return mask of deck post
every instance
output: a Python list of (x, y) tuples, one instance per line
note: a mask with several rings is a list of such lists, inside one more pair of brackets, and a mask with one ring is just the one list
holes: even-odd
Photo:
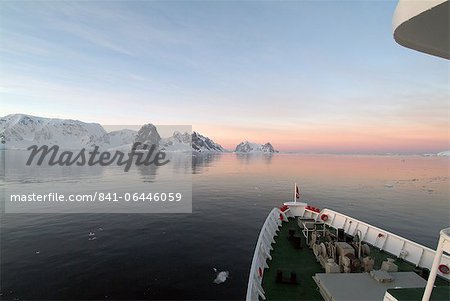
[(430, 273), (424, 293), (422, 301), (429, 301), (431, 296), (438, 270), (444, 250), (449, 251), (450, 247), (450, 228), (440, 230), (440, 237), (438, 245), (435, 256)]

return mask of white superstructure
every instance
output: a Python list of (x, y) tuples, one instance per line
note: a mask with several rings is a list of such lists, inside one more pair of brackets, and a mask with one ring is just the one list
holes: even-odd
[(450, 59), (449, 30), (450, 32), (449, 19), (449, 0), (400, 0), (393, 17), (393, 33), (395, 41), (403, 46), (422, 52), (447, 59)]

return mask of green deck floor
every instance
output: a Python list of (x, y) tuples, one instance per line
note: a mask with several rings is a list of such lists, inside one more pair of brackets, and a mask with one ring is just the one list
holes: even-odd
[[(323, 300), (312, 277), (317, 273), (324, 273), (324, 270), (316, 260), (312, 250), (307, 247), (304, 238), (302, 241), (303, 249), (300, 250), (295, 248), (288, 239), (290, 229), (300, 230), (295, 219), (290, 217), (289, 222), (283, 224), (273, 245), (274, 250), (271, 251), (272, 260), (268, 261), (269, 268), (265, 269), (262, 284), (267, 300)], [(276, 273), (278, 269), (288, 272), (297, 272), (297, 285), (280, 283), (276, 283)], [(395, 258), (395, 256), (371, 247), (371, 252), (370, 256), (375, 259), (374, 269), (379, 269), (383, 261), (389, 258)], [(414, 265), (396, 258), (395, 263), (399, 268), (399, 272), (414, 271)], [(437, 279), (436, 286), (444, 286), (448, 288), (449, 283), (442, 279)], [(411, 295), (412, 290), (403, 292)]]
[[(284, 223), (275, 239), (274, 250), (271, 252), (272, 260), (268, 262), (269, 268), (265, 270), (262, 284), (265, 292), (267, 300), (323, 300), (312, 277), (315, 273), (319, 273), (324, 271), (320, 265), (316, 260), (312, 251), (306, 247), (304, 239), (303, 244), (304, 248), (300, 250), (293, 247), (288, 239), (288, 233), (290, 228), (299, 229), (295, 219), (290, 219), (288, 223)], [(290, 271), (295, 271), (297, 274), (297, 280), (300, 284), (294, 285), (290, 284), (276, 283), (276, 271), (279, 269)]]
[[(424, 288), (401, 288), (399, 289), (389, 289), (388, 292), (399, 301), (421, 301), (424, 292)], [(450, 300), (450, 286), (439, 286), (434, 288), (431, 296), (430, 301), (446, 301)]]

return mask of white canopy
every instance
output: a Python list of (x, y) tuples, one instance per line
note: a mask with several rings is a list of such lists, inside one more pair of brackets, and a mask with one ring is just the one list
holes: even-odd
[(393, 32), (395, 41), (403, 46), (432, 55), (441, 57), (446, 59), (450, 59), (449, 24), (449, 0), (400, 0), (395, 11), (393, 19)]

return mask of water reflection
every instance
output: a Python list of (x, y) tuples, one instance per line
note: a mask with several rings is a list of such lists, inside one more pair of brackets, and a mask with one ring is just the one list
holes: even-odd
[(202, 173), (204, 169), (206, 169), (211, 166), (213, 162), (218, 161), (222, 158), (222, 153), (200, 153), (194, 152), (196, 153), (192, 153), (192, 174), (197, 174)]
[(5, 180), (9, 182), (37, 183), (68, 181), (76, 182), (84, 178), (97, 178), (102, 177), (104, 168), (98, 165), (91, 166), (87, 168), (84, 166), (70, 165), (72, 166), (58, 166), (60, 165), (49, 166), (47, 162), (49, 157), (39, 166), (33, 162), (30, 166), (25, 165), (29, 156), (29, 152), (20, 150), (6, 150), (1, 152), (4, 157), (4, 170)]
[(266, 164), (271, 164), (273, 156), (273, 154), (271, 153), (260, 153), (262, 154), (256, 153), (235, 153), (235, 155), (238, 161), (242, 164), (250, 164), (256, 161), (261, 161), (265, 163)]
[[(115, 165), (102, 166), (98, 165), (90, 166), (64, 166), (43, 164), (39, 166), (35, 163), (27, 167), (28, 151), (7, 150), (5, 156), (5, 178), (1, 185), (5, 191), (5, 199), (15, 198), (19, 194), (22, 200), (28, 200), (31, 195), (47, 196), (51, 194), (61, 196), (64, 201), (56, 201), (52, 200), (36, 201), (33, 196), (33, 201), (12, 201), (4, 202), (6, 211), (10, 213), (46, 212), (53, 213), (105, 213), (138, 212), (145, 213), (174, 211), (181, 212), (190, 212), (192, 191), (191, 168), (191, 153), (168, 153), (166, 159), (168, 163), (161, 166), (155, 164), (143, 165), (132, 164), (127, 172), (123, 166)], [(174, 204), (149, 202), (137, 202), (137, 198), (129, 197), (138, 194), (148, 195), (150, 193), (183, 193), (183, 202), (176, 202), (179, 208), (175, 208)], [(84, 197), (91, 198), (85, 201), (66, 200), (70, 197)]]
[[(142, 176), (141, 180), (143, 181), (141, 182), (151, 183), (155, 182), (157, 178), (158, 172), (158, 170), (160, 167), (154, 164), (153, 164), (146, 166), (144, 165), (134, 166), (134, 168), (138, 168), (137, 169)], [(125, 173), (123, 176), (127, 176)]]
[[(176, 156), (171, 159), (174, 164), (158, 168), (140, 169), (133, 166), (127, 174), (120, 168), (105, 168), (95, 179), (88, 176), (73, 188), (131, 191), (144, 187), (150, 191), (153, 184), (162, 183), (173, 189), (185, 175), (195, 174), (194, 189), (194, 211), (190, 214), (1, 214), (1, 289), (5, 299), (74, 300), (114, 299), (155, 300), (216, 299), (221, 288), (221, 298), (236, 300), (243, 298), (254, 248), (262, 224), (271, 209), (292, 198), (293, 182), (300, 183), (302, 198), (314, 206), (337, 210), (435, 249), (439, 230), (447, 225), (449, 208), (448, 199), (449, 191), (448, 158), (357, 156), (317, 156), (276, 154), (269, 156), (203, 153), (190, 155), (191, 164)], [(229, 270), (233, 277), (220, 287), (211, 283), (214, 278), (213, 267)], [(89, 231), (96, 232), (97, 240), (88, 241)], [(28, 184), (20, 184), (19, 188), (25, 190)], [(230, 248), (230, 241), (239, 241)], [(38, 182), (36, 186), (50, 187)], [(175, 282), (178, 289), (172, 289)]]
[(178, 153), (166, 153), (167, 157), (166, 158), (171, 161), (170, 163), (171, 167), (175, 173), (191, 174), (191, 170), (193, 158), (191, 152), (182, 152)]

